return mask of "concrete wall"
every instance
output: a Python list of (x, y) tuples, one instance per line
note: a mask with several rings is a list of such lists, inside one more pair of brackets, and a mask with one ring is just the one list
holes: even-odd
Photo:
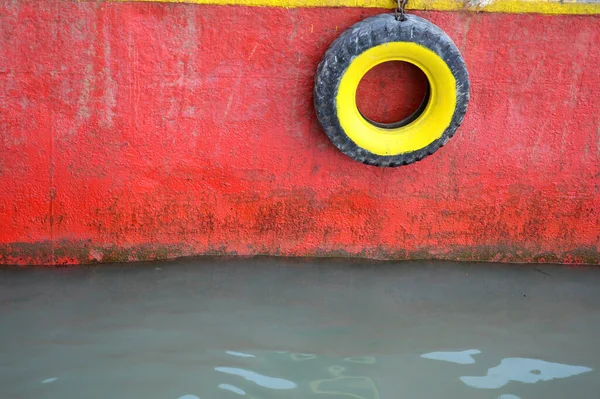
[[(444, 149), (416, 164), (395, 169), (380, 169), (356, 163), (339, 152), (320, 129), (312, 107), (313, 74), (323, 53), (335, 37), (356, 21), (384, 10), (360, 8), (281, 8), (202, 6), (189, 4), (0, 0), (0, 263), (49, 264), (152, 259), (195, 254), (353, 255), (386, 258), (434, 258), (500, 261), (598, 263), (600, 256), (600, 49), (600, 18), (596, 16), (557, 16), (447, 12), (416, 12), (446, 30), (462, 51), (472, 76), (472, 101), (463, 125)], [(382, 89), (373, 84), (364, 103), (380, 108)], [(389, 96), (402, 89), (383, 79)]]

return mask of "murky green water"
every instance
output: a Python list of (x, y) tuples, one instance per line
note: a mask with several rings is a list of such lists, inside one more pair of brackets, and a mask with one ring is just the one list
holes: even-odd
[(261, 259), (239, 260), (210, 260), (55, 270), (0, 270), (0, 398), (162, 398), (169, 399), (254, 398), (393, 399), (397, 398), (502, 399), (568, 399), (600, 397), (600, 302), (600, 269), (440, 263), (386, 263)]

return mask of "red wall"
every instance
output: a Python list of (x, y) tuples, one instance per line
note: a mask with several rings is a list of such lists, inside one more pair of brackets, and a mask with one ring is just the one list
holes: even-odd
[[(328, 140), (317, 123), (312, 104), (313, 74), (323, 52), (340, 32), (358, 20), (382, 10), (335, 8), (293, 9), (229, 7), (147, 3), (143, 4), (26, 0), (0, 3), (0, 263), (48, 264), (150, 259), (196, 254), (356, 255), (383, 258), (434, 258), (506, 261), (600, 262), (600, 49), (600, 19), (596, 16), (552, 16), (457, 13), (418, 13), (445, 29), (463, 52), (472, 78), (472, 99), (464, 124), (447, 146), (419, 163), (395, 169), (380, 169), (356, 163), (339, 152)], [(386, 102), (381, 96), (399, 89), (388, 81), (364, 90), (374, 109)]]

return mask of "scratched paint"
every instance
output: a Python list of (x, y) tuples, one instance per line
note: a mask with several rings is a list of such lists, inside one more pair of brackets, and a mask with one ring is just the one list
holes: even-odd
[[(339, 152), (319, 128), (312, 105), (313, 72), (326, 49), (339, 33), (360, 19), (382, 11), (373, 9), (235, 7), (134, 3), (66, 2), (62, 1), (0, 2), (0, 106), (0, 264), (62, 264), (144, 260), (206, 254), (317, 256), (355, 256), (397, 259), (428, 258), (525, 262), (599, 263), (600, 103), (600, 76), (594, 67), (600, 63), (598, 16), (559, 16), (418, 12), (447, 31), (461, 49), (470, 72), (473, 88), (469, 112), (458, 134), (442, 150), (418, 164), (387, 171), (356, 163)], [(385, 90), (374, 84), (364, 92), (366, 106), (377, 112), (383, 96), (403, 92), (393, 80), (381, 75)]]
[[(457, 11), (456, 10), (513, 13), (573, 14), (600, 14), (600, 0), (573, 0), (569, 1), (555, 0), (431, 0), (411, 0), (406, 7), (410, 10), (424, 10)], [(132, 0), (143, 2), (159, 2), (205, 4), (283, 7), (287, 8), (300, 7), (357, 7), (380, 8), (395, 8), (395, 2), (391, 0)], [(116, 1), (130, 1), (128, 0), (112, 0)]]
[(467, 7), (472, 8), (484, 8), (494, 3), (494, 0), (468, 0), (466, 4)]

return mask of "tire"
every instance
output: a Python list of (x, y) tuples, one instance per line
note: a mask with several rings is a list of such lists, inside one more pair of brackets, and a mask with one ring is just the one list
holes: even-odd
[[(314, 88), (314, 105), (318, 119), (323, 129), (335, 146), (348, 156), (364, 164), (385, 167), (394, 167), (414, 163), (432, 154), (448, 142), (461, 124), (467, 109), (470, 94), (470, 86), (468, 72), (460, 52), (452, 40), (438, 27), (425, 19), (412, 15), (406, 15), (406, 21), (397, 21), (393, 14), (382, 14), (360, 21), (341, 34), (327, 50), (317, 69)], [(356, 105), (356, 89), (364, 74), (377, 65), (389, 61), (403, 61), (412, 63), (421, 69), (427, 77), (429, 85), (424, 105), (407, 119), (393, 124), (380, 124), (369, 120), (361, 114)]]

